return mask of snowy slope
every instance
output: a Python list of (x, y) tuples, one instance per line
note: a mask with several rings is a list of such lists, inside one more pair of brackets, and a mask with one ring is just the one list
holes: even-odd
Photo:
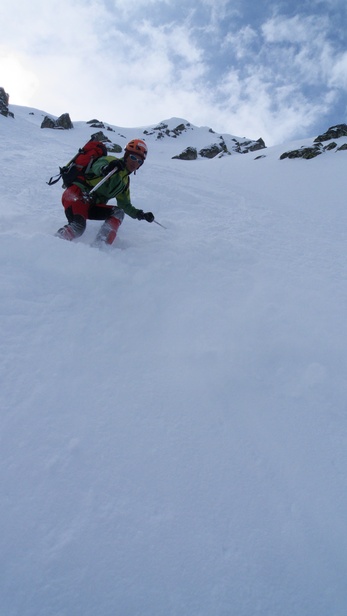
[[(79, 121), (71, 131), (40, 130), (43, 112), (15, 107), (15, 120), (0, 116), (3, 152), (0, 207), (2, 301), (0, 325), (1, 361), (1, 539), (0, 614), (6, 616), (345, 616), (347, 603), (347, 509), (346, 250), (345, 172), (347, 152), (328, 152), (310, 161), (278, 159), (281, 153), (305, 142), (264, 149), (265, 158), (254, 160), (258, 153), (187, 162), (170, 159), (177, 151), (177, 140), (149, 138), (149, 160), (132, 180), (133, 205), (152, 212), (167, 229), (126, 218), (114, 246), (103, 252), (89, 247), (100, 223), (90, 221), (84, 237), (72, 244), (54, 238), (54, 231), (64, 223), (60, 186), (48, 187), (45, 182), (90, 136), (90, 127)], [(137, 129), (121, 129), (124, 141), (140, 135)], [(191, 144), (188, 132), (181, 136), (178, 151)], [(194, 140), (206, 146), (206, 135), (195, 129)]]

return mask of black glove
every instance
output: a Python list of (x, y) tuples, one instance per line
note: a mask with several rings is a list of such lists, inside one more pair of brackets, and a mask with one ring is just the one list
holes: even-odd
[(154, 217), (153, 213), (149, 212), (145, 213), (141, 210), (138, 210), (137, 215), (138, 216), (136, 216), (138, 220), (145, 220), (150, 223), (151, 223), (154, 221)]
[(101, 172), (104, 177), (109, 173), (115, 169), (117, 167), (118, 167), (119, 162), (118, 160), (114, 160), (112, 161), (103, 167), (102, 168)]

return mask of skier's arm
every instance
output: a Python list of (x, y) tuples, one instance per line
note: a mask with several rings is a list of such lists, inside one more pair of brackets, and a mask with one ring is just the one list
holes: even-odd
[(120, 166), (120, 161), (114, 157), (110, 156), (104, 156), (97, 159), (93, 164), (87, 176), (92, 175), (96, 177), (101, 177), (105, 176), (112, 170)]
[(132, 205), (130, 197), (130, 193), (129, 189), (127, 189), (117, 195), (116, 194), (117, 206), (122, 209), (123, 209), (123, 211), (133, 219), (137, 219), (139, 210)]

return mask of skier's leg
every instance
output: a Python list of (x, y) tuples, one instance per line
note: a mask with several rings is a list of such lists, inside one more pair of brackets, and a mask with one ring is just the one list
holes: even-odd
[(86, 227), (86, 220), (88, 216), (88, 212), (89, 204), (83, 195), (82, 190), (77, 186), (73, 185), (65, 190), (62, 196), (62, 201), (65, 211), (66, 216), (69, 223), (57, 231), (56, 236), (70, 241), (81, 236), (84, 232)]
[(111, 211), (111, 215), (108, 215), (103, 224), (100, 228), (93, 245), (97, 246), (104, 243), (110, 245), (113, 243), (116, 237), (118, 229), (122, 222), (124, 217), (124, 211), (118, 207), (114, 207)]
[(74, 215), (72, 221), (58, 230), (55, 235), (60, 238), (65, 239), (70, 241), (79, 237), (84, 233), (86, 226), (86, 220), (83, 216), (79, 215)]

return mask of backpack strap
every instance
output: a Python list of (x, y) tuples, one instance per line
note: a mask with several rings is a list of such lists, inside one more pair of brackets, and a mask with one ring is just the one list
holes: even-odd
[(63, 167), (59, 167), (60, 173), (56, 176), (52, 176), (48, 182), (45, 183), (51, 186), (55, 184), (61, 179), (62, 179), (62, 173), (69, 168), (72, 163), (74, 163), (74, 162), (79, 155), (84, 152), (83, 148), (80, 148), (75, 156)]
[(49, 184), (47, 185), (51, 186), (57, 183), (62, 177), (62, 173), (61, 172), (56, 176), (52, 176), (46, 184)]

